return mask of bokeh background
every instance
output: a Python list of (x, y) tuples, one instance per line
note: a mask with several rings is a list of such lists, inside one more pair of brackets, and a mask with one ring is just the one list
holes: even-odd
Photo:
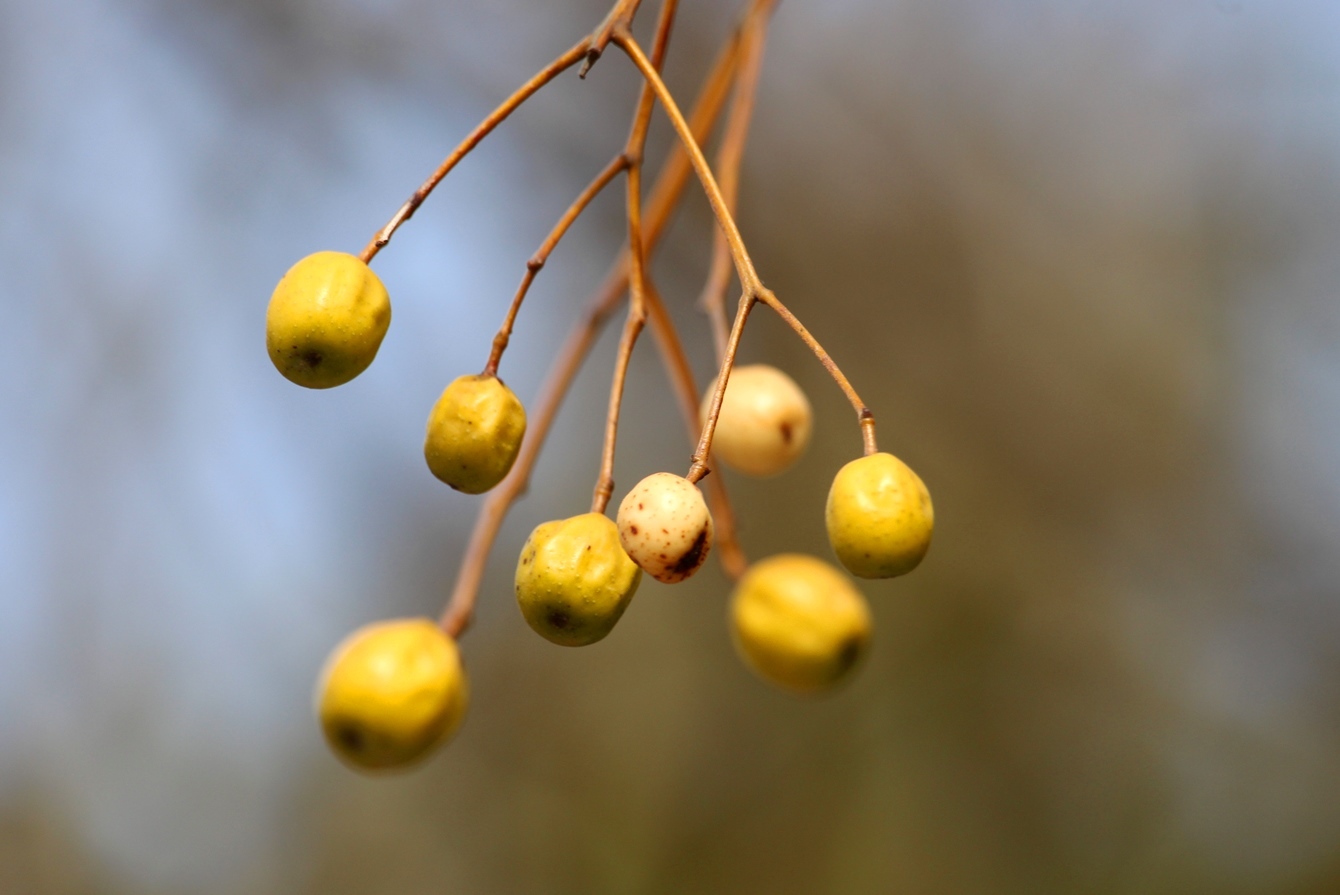
[[(269, 290), (292, 261), (318, 248), (357, 251), (476, 119), (603, 15), (604, 0), (0, 0), (0, 891), (6, 895), (348, 893), (780, 893), (1302, 895), (1340, 892), (1340, 4), (1322, 0), (786, 0), (776, 15), (743, 184), (742, 228), (767, 282), (812, 326), (878, 412), (883, 444), (919, 469), (937, 500), (936, 545), (908, 579), (863, 584), (877, 619), (874, 651), (852, 684), (825, 700), (796, 700), (758, 683), (734, 657), (724, 622), (728, 583), (714, 566), (675, 590), (648, 581), (612, 637), (586, 651), (556, 648), (528, 631), (509, 592), (513, 556), (533, 524), (586, 509), (612, 358), (612, 332), (590, 360), (489, 568), (477, 625), (463, 642), (475, 699), (459, 739), (416, 773), (370, 780), (347, 771), (326, 752), (310, 713), (311, 685), (329, 648), (357, 625), (389, 616), (436, 613), (449, 589), (477, 503), (432, 481), (420, 457), (425, 414), (447, 380), (479, 368), (527, 258), (564, 206), (622, 143), (637, 86), (631, 66), (611, 52), (586, 82), (561, 78), (462, 165), (376, 262), (396, 307), (378, 362), (356, 382), (328, 393), (296, 389), (271, 369), (261, 338)], [(731, 478), (749, 553), (826, 552), (821, 517), (828, 480), (860, 447), (848, 406), (801, 346), (764, 311), (751, 327), (743, 354), (789, 369), (816, 403), (817, 438), (794, 473), (764, 483)], [(538, 282), (502, 371), (525, 400), (621, 240), (621, 200), (614, 190), (572, 232)], [(680, 422), (648, 339), (634, 364), (617, 473), (621, 486), (687, 462)], [(712, 224), (702, 198), (691, 194), (654, 269), (705, 381), (712, 373), (707, 331), (694, 308)], [(684, 0), (667, 78), (688, 99), (736, 5)], [(654, 160), (670, 135), (658, 117)]]

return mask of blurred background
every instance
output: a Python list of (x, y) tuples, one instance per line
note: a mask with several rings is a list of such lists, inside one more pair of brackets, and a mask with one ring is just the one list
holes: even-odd
[[(448, 380), (479, 368), (527, 258), (569, 201), (622, 144), (638, 84), (630, 64), (612, 51), (583, 83), (570, 74), (551, 86), (464, 162), (375, 263), (395, 301), (395, 320), (373, 368), (343, 389), (310, 393), (281, 379), (263, 350), (264, 306), (286, 267), (315, 249), (357, 251), (479, 117), (604, 15), (607, 0), (47, 0), (0, 0), (0, 723), (0, 891), (5, 894), (772, 893), (1303, 895), (1340, 892), (1340, 4), (1319, 0), (787, 0), (776, 14), (743, 181), (741, 225), (765, 279), (827, 345), (877, 412), (883, 445), (917, 468), (936, 498), (937, 542), (909, 578), (862, 584), (877, 617), (873, 653), (851, 684), (825, 700), (795, 700), (756, 681), (734, 656), (724, 621), (729, 584), (714, 565), (675, 590), (648, 580), (613, 636), (585, 651), (553, 647), (526, 628), (509, 590), (515, 554), (533, 525), (587, 508), (617, 325), (591, 358), (489, 566), (477, 624), (463, 642), (475, 700), (459, 738), (416, 773), (367, 780), (325, 751), (309, 703), (322, 658), (346, 633), (371, 620), (440, 610), (478, 502), (435, 483), (420, 457), (425, 415)], [(750, 555), (800, 550), (827, 556), (821, 508), (832, 473), (861, 449), (849, 408), (813, 358), (764, 310), (751, 323), (743, 356), (790, 370), (816, 404), (815, 443), (793, 473), (762, 483), (729, 476)], [(532, 293), (501, 374), (529, 402), (565, 329), (621, 243), (619, 190), (604, 196), (564, 241)], [(631, 375), (615, 494), (647, 473), (686, 468), (688, 446), (649, 339)], [(692, 189), (654, 269), (705, 382), (713, 372), (707, 328), (692, 307), (706, 267), (711, 217)], [(666, 77), (686, 103), (739, 5), (684, 0)], [(670, 135), (658, 114), (653, 162)]]

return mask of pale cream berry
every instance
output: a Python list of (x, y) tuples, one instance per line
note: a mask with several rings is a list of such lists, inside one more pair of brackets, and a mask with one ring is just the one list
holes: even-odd
[(852, 574), (862, 578), (890, 578), (907, 573), (918, 565), (929, 548), (934, 526), (933, 506), (926, 486), (913, 470), (889, 453), (877, 453), (849, 462), (835, 476), (826, 503), (826, 526), (832, 548), (841, 562)]
[[(725, 464), (742, 473), (762, 477), (780, 474), (796, 462), (807, 449), (812, 427), (812, 410), (804, 392), (787, 374), (769, 364), (736, 366), (729, 377), (712, 444), (713, 454)], [(700, 423), (706, 423), (715, 386), (715, 380), (706, 392), (700, 408)]]
[(663, 472), (646, 477), (628, 493), (620, 504), (617, 519), (620, 541), (628, 555), (637, 565), (657, 580), (666, 583), (675, 583), (690, 577), (705, 561), (713, 541), (714, 524), (700, 490), (683, 477)]
[(737, 649), (750, 667), (762, 678), (780, 687), (800, 693), (814, 693), (831, 687), (848, 675), (868, 647), (872, 627), (869, 609), (862, 594), (845, 575), (829, 564), (811, 556), (782, 553), (753, 564), (737, 585), (731, 603), (732, 632)]

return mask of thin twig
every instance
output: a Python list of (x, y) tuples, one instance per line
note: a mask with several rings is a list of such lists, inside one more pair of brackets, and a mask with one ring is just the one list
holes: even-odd
[(691, 161), (729, 245), (743, 292), (720, 368), (708, 416), (686, 477), (694, 483), (708, 474), (707, 461), (722, 401), (745, 322), (755, 302), (762, 301), (779, 313), (816, 354), (856, 409), (867, 454), (876, 451), (873, 415), (829, 355), (777, 298), (761, 282), (714, 176), (668, 89), (636, 41), (626, 29), (616, 29), (613, 40), (629, 57), (654, 89)]
[(397, 229), (412, 216), (446, 175), (493, 130), (524, 102), (564, 71), (586, 57), (590, 42), (588, 36), (561, 55), (524, 84), (491, 113), (465, 138), (401, 207), (361, 252), (359, 257), (367, 264), (388, 243)]
[(532, 257), (527, 261), (525, 274), (510, 306), (505, 319), (494, 339), (490, 355), (482, 375), (491, 376), (496, 374), (502, 355), (506, 348), (522, 303), (539, 271), (544, 267), (550, 255), (570, 227), (597, 195), (620, 173), (628, 168), (628, 158), (626, 154), (620, 154), (603, 169), (570, 206)]
[[(715, 169), (728, 210), (734, 215), (737, 209), (740, 170), (753, 112), (767, 32), (768, 17), (776, 3), (771, 0), (766, 0), (746, 19), (741, 46), (741, 64), (717, 157)], [(731, 258), (729, 245), (722, 229), (713, 228), (713, 251), (707, 279), (698, 302), (699, 307), (709, 319), (718, 364), (723, 360), (730, 327), (725, 310), (725, 299), (731, 272)]]
[(818, 341), (810, 333), (797, 317), (770, 291), (765, 290), (759, 297), (759, 301), (769, 306), (790, 326), (817, 357), (844, 393), (856, 412), (862, 434), (864, 454), (868, 456), (878, 451), (875, 435), (875, 420), (872, 412), (862, 400), (836, 363)]
[(764, 289), (733, 218), (728, 209), (720, 189), (700, 147), (672, 95), (657, 71), (636, 40), (627, 29), (617, 28), (611, 38), (628, 56), (654, 91), (686, 151), (720, 226), (725, 233), (741, 281), (747, 294), (754, 294)]
[[(650, 83), (644, 82), (624, 152), (626, 161), (629, 280), (629, 312), (621, 338), (612, 382), (600, 468), (592, 499), (592, 512), (604, 513), (614, 489), (613, 473), (622, 400), (631, 355), (645, 323), (647, 278), (642, 232), (641, 187), (642, 159), (655, 99)], [(658, 20), (652, 62), (657, 71), (663, 63), (677, 8), (677, 0), (664, 0)]]
[(641, 0), (619, 0), (590, 37), (585, 61), (579, 72), (579, 77), (583, 80), (607, 47), (616, 28), (621, 26), (629, 28), (640, 4)]

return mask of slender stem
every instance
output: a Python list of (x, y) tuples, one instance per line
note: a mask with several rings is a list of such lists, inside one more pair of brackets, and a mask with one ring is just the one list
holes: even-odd
[(579, 77), (584, 79), (591, 68), (603, 53), (611, 39), (616, 27), (631, 27), (632, 21), (642, 0), (617, 0), (615, 5), (590, 37), (585, 61), (579, 72)]
[[(635, 40), (626, 29), (616, 29), (612, 39), (624, 51), (655, 90), (692, 162), (730, 248), (744, 290), (724, 352), (708, 416), (695, 451), (687, 478), (695, 483), (708, 473), (707, 461), (722, 401), (746, 320), (756, 301), (762, 301), (778, 312), (816, 354), (856, 409), (867, 455), (877, 451), (873, 415), (832, 359), (800, 322), (761, 282), (751, 261), (724, 197), (699, 147), (677, 107), (668, 89)], [(751, 16), (761, 15), (757, 7), (751, 10)]]
[[(740, 69), (717, 158), (715, 170), (728, 209), (733, 216), (737, 209), (740, 170), (753, 112), (767, 32), (768, 17), (775, 3), (763, 2), (744, 22)], [(721, 228), (713, 228), (713, 251), (707, 279), (699, 299), (699, 306), (709, 319), (718, 363), (724, 358), (730, 327), (725, 310), (725, 300), (731, 272), (731, 249)]]
[[(453, 590), (441, 617), (441, 627), (454, 638), (461, 636), (471, 622), (486, 563), (504, 519), (512, 504), (526, 491), (534, 467), (559, 408), (592, 345), (627, 288), (628, 259), (626, 250), (612, 265), (601, 288), (595, 293), (583, 317), (576, 323), (552, 365), (532, 408), (526, 437), (510, 474), (484, 498), (460, 566)], [(692, 168), (683, 146), (676, 146), (667, 158), (646, 203), (643, 233), (646, 254), (653, 253), (683, 192)], [(719, 117), (735, 76), (741, 31), (737, 28), (721, 49), (699, 93), (690, 119), (696, 141), (705, 140)], [(724, 563), (727, 553), (718, 554)]]
[(745, 293), (741, 298), (726, 345), (709, 408), (686, 478), (693, 483), (699, 481), (710, 472), (707, 463), (725, 392), (734, 363), (746, 321), (757, 299), (753, 294)]
[(655, 92), (687, 153), (731, 249), (738, 275), (748, 295), (761, 291), (763, 287), (734, 220), (726, 205), (725, 200), (700, 147), (668, 88), (637, 42), (626, 29), (615, 29), (612, 39), (629, 57)]
[(397, 229), (412, 216), (446, 175), (493, 130), (524, 102), (564, 71), (585, 58), (591, 38), (584, 38), (531, 78), (490, 114), (465, 138), (401, 207), (361, 252), (359, 257), (367, 264), (388, 243)]
[[(628, 317), (621, 338), (610, 395), (600, 470), (592, 498), (592, 512), (604, 513), (614, 489), (613, 473), (622, 400), (631, 355), (645, 323), (647, 279), (642, 230), (641, 189), (642, 160), (655, 97), (649, 84), (644, 82), (624, 153), (627, 160), (627, 211), (630, 302)], [(663, 62), (678, 5), (676, 0), (664, 0), (658, 21), (653, 53), (653, 67), (658, 69)]]
[(508, 345), (517, 315), (526, 296), (539, 271), (545, 266), (548, 258), (567, 231), (595, 197), (620, 173), (628, 168), (628, 156), (621, 154), (608, 164), (584, 190), (567, 210), (533, 256), (527, 261), (525, 273), (503, 323), (493, 341), (492, 350), (482, 375), (495, 376), (503, 353)]
[(604, 513), (614, 489), (613, 468), (621, 403), (629, 363), (633, 349), (645, 323), (646, 317), (645, 302), (635, 300), (630, 302), (629, 313), (621, 336), (610, 394), (600, 471), (594, 491), (591, 507), (592, 513)]
[(862, 400), (836, 363), (818, 341), (810, 333), (797, 317), (769, 290), (765, 290), (757, 297), (760, 301), (772, 308), (796, 333), (817, 357), (844, 393), (856, 412), (861, 429), (865, 456), (876, 453), (878, 449), (875, 436), (875, 420), (872, 412)]

